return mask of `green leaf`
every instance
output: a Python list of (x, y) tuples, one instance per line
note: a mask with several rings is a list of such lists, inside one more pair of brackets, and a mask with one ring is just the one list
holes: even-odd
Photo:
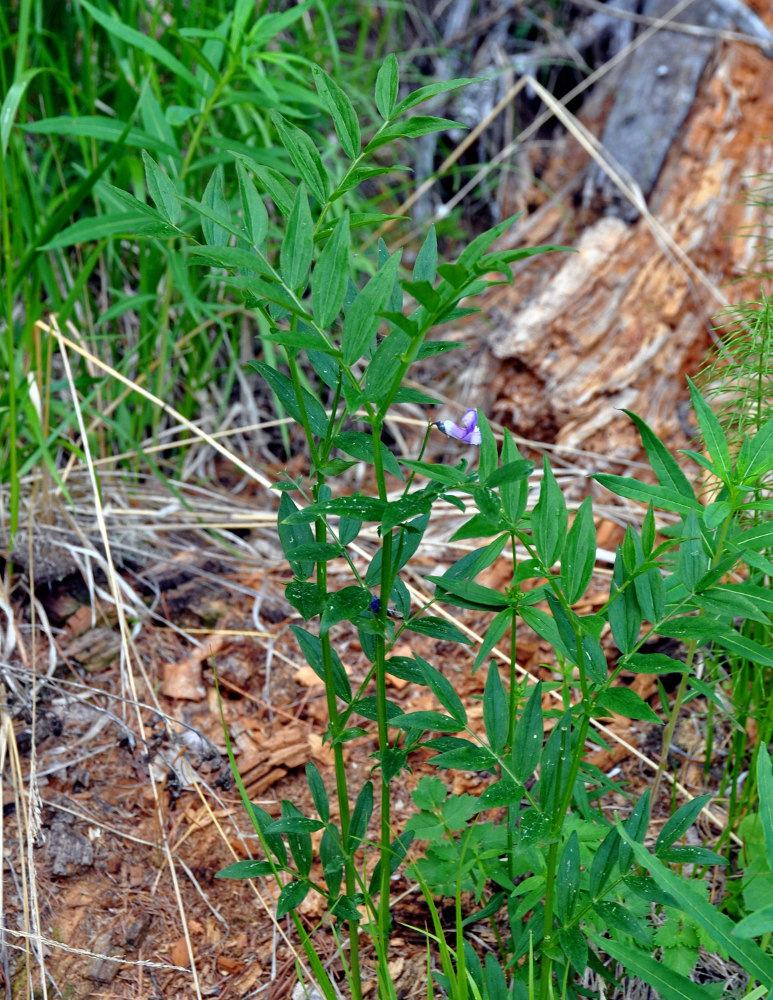
[(747, 468), (744, 474), (744, 479), (752, 481), (769, 472), (773, 467), (773, 416), (761, 426), (750, 442), (748, 452), (748, 459)]
[(95, 241), (120, 235), (170, 238), (178, 235), (178, 231), (164, 220), (160, 214), (151, 209), (156, 217), (150, 217), (145, 213), (133, 213), (127, 212), (107, 213), (97, 217), (83, 218), (64, 228), (58, 235), (36, 249), (43, 251), (63, 248), (89, 241)]
[(279, 212), (285, 219), (289, 217), (295, 197), (295, 186), (285, 175), (274, 169), (258, 163), (251, 159), (245, 158), (247, 162), (273, 202)]
[(484, 724), (489, 745), (495, 754), (501, 754), (507, 742), (509, 725), (508, 697), (500, 677), (499, 671), (496, 665), (492, 663), (489, 667), (484, 691), (483, 706), (483, 712)]
[[(299, 546), (292, 552), (296, 559), (310, 560), (315, 563), (327, 562), (342, 555), (343, 546), (336, 543), (329, 543), (313, 541)], [(290, 510), (286, 512), (288, 515), (294, 512)], [(291, 527), (297, 527), (300, 525), (288, 525)]]
[(279, 831), (275, 829), (276, 824), (272, 824), (272, 832), (285, 832), (292, 857), (299, 875), (308, 878), (312, 863), (312, 848), (311, 833), (322, 828), (323, 824), (319, 821), (307, 819), (293, 803), (283, 799), (281, 806), (283, 819), (278, 822), (287, 824), (286, 829)]
[(568, 603), (572, 605), (583, 595), (592, 577), (596, 555), (596, 535), (593, 517), (591, 497), (586, 497), (575, 516), (567, 537), (564, 551), (561, 561), (561, 575), (565, 595)]
[(465, 602), (459, 606), (478, 608), (493, 611), (509, 607), (510, 603), (508, 597), (496, 590), (465, 580), (459, 579), (445, 574), (444, 576), (429, 576), (425, 579), (437, 586), (436, 596), (447, 603), (456, 603), (452, 597), (460, 598)]
[[(773, 655), (769, 647), (755, 641), (743, 635), (731, 628), (722, 628), (714, 624), (714, 628), (710, 631), (709, 636), (714, 643), (759, 665), (773, 667)], [(663, 634), (668, 634), (662, 629), (658, 629)]]
[(507, 631), (512, 621), (512, 611), (508, 608), (504, 608), (495, 617), (488, 626), (482, 643), (475, 660), (473, 667), (473, 673), (475, 673), (479, 667), (486, 659), (497, 644)]
[(291, 290), (303, 292), (306, 288), (313, 251), (313, 224), (305, 188), (303, 184), (298, 187), (280, 250), (280, 268), (284, 282)]
[(612, 828), (607, 833), (595, 853), (591, 865), (589, 877), (589, 891), (593, 897), (599, 897), (611, 876), (618, 858), (619, 842), (619, 835), (616, 829)]
[[(350, 431), (345, 431), (336, 436), (333, 440), (334, 446), (347, 454), (359, 460), (374, 465), (374, 440), (372, 435), (366, 432)], [(379, 442), (381, 450), (381, 457), (385, 470), (401, 480), (404, 478), (395, 457), (383, 442)]]
[(236, 0), (233, 10), (232, 17), (229, 40), (229, 46), (232, 51), (236, 52), (241, 47), (247, 23), (251, 15), (254, 15), (254, 5), (253, 0)]
[(677, 557), (677, 568), (680, 579), (689, 593), (693, 593), (697, 585), (708, 569), (708, 555), (704, 551), (698, 519), (695, 511), (690, 511), (684, 521)]
[(581, 873), (579, 843), (576, 830), (572, 832), (559, 858), (556, 876), (556, 912), (559, 920), (563, 925), (570, 921), (574, 913), (579, 893)]
[[(409, 138), (414, 138), (430, 133), (452, 129), (466, 129), (467, 127), (464, 123), (439, 117), (427, 116), (415, 116), (403, 121), (396, 121), (380, 130), (366, 146), (364, 150), (364, 154), (371, 154), (377, 149), (398, 139)], [(465, 270), (465, 278), (469, 280), (469, 272)], [(439, 267), (438, 271), (443, 275), (443, 269)]]
[(299, 175), (313, 196), (321, 203), (326, 202), (330, 191), (330, 181), (322, 160), (311, 138), (302, 130), (285, 119), (277, 112), (273, 110), (271, 117), (279, 135), (280, 139)]
[(625, 659), (624, 665), (625, 669), (640, 673), (664, 674), (673, 673), (684, 673), (687, 669), (686, 663), (663, 654), (655, 653), (648, 654), (638, 653), (633, 653)]
[(344, 362), (350, 366), (361, 357), (370, 345), (381, 321), (381, 314), (385, 308), (390, 297), (397, 277), (401, 254), (395, 252), (360, 291), (352, 304), (347, 310), (343, 324), (341, 344)]
[(683, 837), (696, 820), (702, 809), (712, 797), (711, 795), (703, 795), (684, 803), (665, 823), (656, 840), (654, 851), (659, 855), (663, 849), (670, 847), (673, 843)]
[(689, 845), (663, 849), (658, 855), (664, 862), (672, 864), (689, 864), (699, 866), (723, 866), (729, 863), (727, 858), (707, 848)]
[(601, 643), (593, 635), (583, 634), (582, 639), (582, 648), (585, 668), (588, 676), (594, 685), (601, 686), (606, 682), (608, 674), (608, 664)]
[(751, 913), (737, 923), (732, 933), (738, 938), (749, 939), (767, 934), (773, 930), (773, 902), (763, 908)]
[(633, 855), (630, 839), (639, 843), (643, 842), (649, 824), (650, 806), (650, 790), (646, 789), (643, 795), (639, 798), (630, 814), (623, 824), (627, 836), (620, 841), (618, 852), (618, 862), (620, 874), (625, 875), (629, 869)]
[(266, 834), (287, 834), (291, 833), (295, 834), (316, 832), (325, 826), (320, 820), (315, 820), (304, 816), (290, 803), (286, 804), (296, 811), (291, 814), (286, 815), (270, 824), (266, 829)]
[(236, 165), (240, 195), (243, 222), (250, 242), (254, 247), (261, 247), (266, 237), (268, 226), (268, 216), (263, 200), (260, 196), (242, 161), (237, 158)]
[(759, 813), (765, 841), (766, 855), (769, 869), (773, 872), (773, 774), (771, 770), (771, 760), (766, 746), (762, 743), (759, 747), (756, 768), (756, 777), (759, 796)]
[(320, 635), (326, 634), (332, 625), (342, 621), (351, 619), (366, 609), (371, 604), (371, 593), (360, 586), (350, 586), (327, 595), (325, 602), (320, 625)]
[[(28, 69), (16, 74), (16, 78), (9, 88), (0, 108), (0, 158), (5, 159), (11, 131), (22, 99), (30, 83), (39, 73), (43, 72), (43, 67)], [(20, 68), (17, 61), (17, 70)]]
[(196, 263), (203, 263), (236, 271), (246, 270), (266, 275), (271, 275), (270, 269), (262, 258), (252, 251), (240, 247), (224, 246), (220, 247), (198, 246), (184, 248), (189, 260)]
[[(275, 329), (268, 333), (260, 335), (261, 341), (322, 353), (332, 356), (334, 351), (327, 342), (316, 331), (296, 330), (283, 330)], [(292, 307), (291, 312), (295, 313), (296, 309)]]
[(413, 283), (423, 281), (433, 285), (436, 277), (438, 260), (437, 237), (434, 225), (432, 225), (427, 232), (423, 243), (416, 258), (412, 274)]
[(457, 732), (464, 727), (457, 720), (438, 712), (432, 711), (420, 711), (416, 712), (393, 716), (389, 721), (390, 726), (403, 729), (412, 729), (422, 731)]
[[(506, 516), (512, 524), (518, 524), (526, 509), (528, 497), (528, 479), (517, 473), (513, 478), (503, 482), (500, 488), (500, 493), (503, 509)], [(519, 462), (523, 460), (512, 436), (509, 430), (505, 429), (503, 438), (502, 453), (503, 468), (513, 467)], [(533, 464), (529, 461), (529, 475), (533, 469)]]
[(249, 859), (236, 862), (219, 871), (215, 874), (215, 878), (246, 879), (261, 876), (271, 875), (274, 871), (274, 867), (270, 862)]
[(516, 725), (511, 758), (511, 768), (513, 776), (518, 782), (523, 783), (532, 776), (541, 757), (544, 728), (542, 708), (542, 683), (538, 682), (534, 687)]
[(483, 78), (462, 78), (426, 85), (413, 92), (393, 109), (392, 117), (397, 117), (415, 106), (441, 94), (478, 82)]
[[(322, 645), (319, 637), (308, 632), (299, 626), (291, 625), (291, 629), (295, 635), (305, 659), (309, 665), (323, 682), (326, 682), (322, 649)], [(352, 699), (352, 692), (348, 677), (338, 654), (332, 649), (332, 669), (335, 695), (348, 704)]]
[(734, 618), (742, 618), (759, 622), (766, 626), (770, 626), (769, 611), (764, 610), (764, 605), (769, 604), (772, 596), (768, 590), (762, 600), (763, 607), (759, 606), (753, 597), (725, 586), (707, 588), (698, 592), (693, 598), (694, 603), (713, 617), (730, 621)]
[(353, 105), (345, 93), (334, 80), (317, 65), (312, 65), (312, 74), (317, 91), (331, 116), (342, 148), (348, 157), (353, 160), (359, 155), (361, 144), (359, 121)]
[(599, 706), (627, 718), (644, 720), (662, 725), (662, 721), (648, 704), (634, 691), (629, 688), (621, 687), (612, 687), (600, 695), (598, 702)]
[(754, 943), (736, 937), (733, 933), (735, 926), (732, 920), (715, 907), (687, 880), (669, 870), (641, 844), (634, 843), (622, 827), (618, 826), (622, 838), (629, 844), (635, 855), (637, 862), (648, 869), (659, 886), (671, 896), (680, 910), (690, 917), (706, 932), (717, 947), (725, 951), (753, 977), (770, 989), (773, 985), (773, 959)]
[(411, 345), (410, 337), (400, 329), (394, 329), (380, 344), (368, 366), (366, 377), (366, 388), (367, 398), (380, 404), (392, 389), (395, 377), (400, 370), (402, 362), (402, 358)]
[(623, 410), (637, 426), (650, 464), (661, 486), (673, 493), (677, 493), (691, 500), (695, 498), (694, 491), (689, 481), (673, 457), (649, 427), (644, 420), (631, 411)]
[(524, 790), (523, 785), (514, 781), (509, 777), (504, 777), (486, 788), (479, 798), (480, 809), (496, 809), (518, 804), (523, 796)]
[(315, 265), (312, 277), (312, 307), (315, 319), (320, 327), (327, 328), (333, 323), (343, 304), (349, 277), (348, 268), (349, 240), (348, 212), (345, 212), (335, 227)]
[(381, 522), (387, 504), (378, 498), (356, 494), (340, 497), (325, 501), (316, 502), (300, 509), (289, 518), (292, 523), (311, 522), (329, 514), (340, 515), (363, 520)]
[(473, 645), (473, 640), (469, 638), (451, 623), (441, 618), (433, 616), (424, 616), (417, 619), (412, 619), (404, 625), (407, 630), (432, 637), (442, 641), (457, 642), (469, 645)]
[(607, 613), (614, 640), (621, 652), (631, 653), (637, 643), (642, 620), (641, 614), (636, 597), (635, 588), (631, 581), (627, 580), (622, 546), (618, 546), (613, 572), (613, 577), (610, 589), (610, 602)]
[(533, 510), (531, 523), (536, 549), (544, 566), (549, 568), (559, 559), (566, 540), (568, 521), (568, 514), (565, 502), (546, 457), (543, 458), (543, 478), (541, 483), (539, 499)]
[(357, 798), (351, 818), (347, 848), (348, 853), (354, 854), (366, 833), (369, 820), (373, 810), (373, 785), (369, 780), (363, 786)]
[[(218, 165), (214, 169), (206, 186), (202, 198), (202, 207), (209, 209), (212, 215), (221, 217), (230, 224), (230, 211), (224, 194), (223, 175), (222, 166)], [(229, 233), (227, 228), (214, 221), (207, 215), (201, 214), (201, 221), (202, 231), (206, 244), (213, 246), (225, 246), (229, 239)]]
[(702, 505), (693, 495), (689, 497), (665, 487), (642, 483), (627, 477), (608, 474), (597, 474), (591, 477), (615, 494), (646, 503), (651, 503), (656, 507), (682, 514), (688, 513), (692, 510), (697, 511), (702, 511)]
[(438, 463), (433, 463), (400, 459), (401, 463), (409, 469), (431, 480), (453, 487), (460, 485), (465, 479), (465, 473), (462, 469), (451, 467)]
[(199, 94), (203, 94), (202, 84), (184, 65), (153, 37), (130, 27), (117, 18), (107, 15), (86, 0), (78, 0), (79, 5), (86, 9), (94, 20), (115, 37), (150, 56), (154, 61), (166, 67), (176, 77), (183, 81)]
[(281, 494), (277, 518), (277, 529), (282, 550), (289, 563), (294, 576), (300, 581), (307, 580), (314, 570), (314, 560), (299, 558), (294, 553), (297, 548), (313, 543), (314, 537), (311, 529), (308, 524), (293, 524), (285, 523), (285, 519), (299, 508), (287, 492)]
[(142, 154), (148, 191), (160, 213), (171, 225), (176, 226), (179, 222), (181, 214), (181, 207), (174, 184), (151, 156), (143, 149)]
[(285, 589), (285, 595), (288, 601), (299, 613), (305, 621), (322, 613), (322, 599), (318, 584), (314, 582), (306, 582), (296, 579), (289, 582)]
[(259, 806), (250, 802), (246, 807), (248, 815), (254, 827), (261, 835), (261, 841), (275, 856), (280, 868), (285, 868), (288, 863), (288, 857), (282, 836), (278, 834), (265, 833), (273, 821), (271, 816)]
[(654, 959), (647, 953), (637, 948), (627, 946), (614, 939), (602, 937), (587, 928), (586, 933), (602, 952), (607, 952), (612, 958), (621, 963), (626, 971), (636, 976), (643, 982), (657, 991), (664, 1000), (710, 1000), (710, 996), (705, 989), (661, 962)]
[(442, 768), (449, 768), (476, 771), (494, 769), (497, 763), (497, 757), (486, 747), (471, 744), (465, 747), (457, 747), (439, 754), (431, 759), (432, 766)]
[(309, 882), (292, 881), (282, 888), (279, 895), (277, 905), (277, 920), (298, 907), (303, 901), (309, 892), (311, 887)]
[(484, 485), (488, 488), (494, 488), (501, 485), (517, 483), (528, 478), (534, 468), (534, 463), (530, 461), (519, 459), (520, 460), (510, 461), (495, 470), (485, 478)]
[(693, 404), (706, 448), (713, 461), (718, 476), (724, 482), (728, 482), (732, 468), (732, 462), (728, 443), (718, 419), (689, 376), (687, 379)]
[(467, 722), (467, 715), (463, 704), (450, 681), (439, 671), (418, 655), (416, 657), (422, 671), (424, 682), (432, 691), (439, 702), (460, 725), (459, 728), (463, 728)]
[[(250, 361), (247, 366), (258, 372), (269, 385), (286, 411), (297, 421), (301, 424), (301, 413), (293, 383), (288, 377), (280, 373), (264, 362), (256, 361)], [(299, 386), (311, 430), (316, 435), (323, 438), (326, 433), (328, 424), (328, 417), (319, 400), (305, 389)]]
[(396, 103), (399, 85), (399, 68), (396, 56), (391, 52), (384, 61), (377, 74), (375, 94), (376, 106), (383, 119), (388, 120), (392, 117), (392, 113)]

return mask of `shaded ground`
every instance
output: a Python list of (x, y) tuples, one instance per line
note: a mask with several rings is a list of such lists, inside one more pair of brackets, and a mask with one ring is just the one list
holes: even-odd
[[(229, 530), (233, 551), (214, 546), (183, 509), (163, 512), (167, 499), (128, 489), (125, 508), (107, 512), (111, 539), (144, 524), (145, 535), (122, 536), (114, 554), (128, 589), (123, 598), (126, 621), (117, 621), (104, 559), (92, 561), (91, 590), (55, 558), (42, 584), (43, 550), (30, 552), (40, 602), (31, 609), (22, 582), (4, 596), (5, 762), (3, 793), (5, 973), (8, 995), (26, 996), (27, 975), (38, 983), (41, 960), (49, 976), (49, 995), (131, 998), (222, 997), (290, 997), (296, 978), (290, 924), (271, 922), (272, 890), (265, 884), (215, 880), (214, 872), (257, 847), (229, 781), (212, 670), (216, 666), (224, 695), (224, 711), (243, 777), (253, 799), (275, 816), (281, 799), (308, 806), (303, 766), (311, 758), (332, 785), (329, 755), (322, 742), (325, 714), (322, 690), (296, 650), (282, 586), (290, 577), (271, 534), (271, 501), (259, 489), (228, 493), (229, 469), (218, 467), (222, 488), (196, 500), (198, 518)], [(770, 169), (773, 126), (773, 62), (740, 42), (715, 43), (694, 104), (648, 203), (655, 218), (626, 223), (581, 200), (588, 154), (572, 134), (559, 128), (519, 156), (531, 172), (511, 180), (505, 199), (530, 210), (515, 239), (577, 244), (582, 254), (526, 269), (485, 301), (484, 313), (457, 333), (469, 346), (463, 359), (427, 367), (420, 377), (448, 395), (450, 417), (462, 406), (478, 405), (539, 447), (546, 444), (570, 499), (587, 491), (586, 473), (639, 458), (637, 438), (617, 407), (635, 409), (676, 448), (689, 441), (683, 376), (695, 372), (711, 340), (712, 319), (724, 298), (735, 302), (758, 294), (759, 278), (728, 286), (754, 265), (755, 243), (732, 234), (765, 224), (763, 210), (744, 204), (753, 176)], [(614, 749), (591, 758), (602, 769), (622, 767), (634, 790), (644, 788), (659, 754), (658, 740), (641, 724), (618, 720), (610, 725)], [(471, 656), (461, 648), (413, 636), (410, 647), (441, 667), (463, 697), (482, 693), (482, 676), (471, 677)], [(628, 519), (638, 515), (599, 495), (599, 570), (586, 613), (606, 599), (608, 559)], [(421, 938), (406, 931), (392, 971), (401, 996), (418, 1000), (426, 995), (425, 950)], [(692, 795), (704, 791), (700, 731), (683, 729), (678, 778)], [(416, 565), (419, 574), (441, 571), (451, 557), (445, 539), (452, 529), (451, 511)], [(519, 638), (519, 667), (545, 676), (550, 651), (526, 631)], [(413, 455), (426, 414), (406, 408), (406, 423), (394, 425), (395, 449)], [(354, 788), (366, 778), (374, 742), (369, 736), (346, 747)], [(599, 87), (580, 115), (593, 134), (599, 135), (613, 95)], [(355, 636), (340, 632), (336, 646), (355, 683), (366, 667)], [(390, 696), (412, 710), (433, 707), (429, 696), (395, 680)], [(394, 806), (397, 826), (410, 814), (409, 791), (426, 768), (418, 761)], [(395, 919), (421, 926), (421, 902), (411, 895), (395, 904)], [(90, 492), (83, 478), (81, 529), (93, 534)], [(455, 774), (455, 791), (479, 791), (481, 776)], [(25, 945), (23, 936), (37, 925), (44, 940)], [(641, 675), (633, 681), (644, 698), (655, 694)], [(472, 614), (462, 620), (478, 634), (486, 623)], [(302, 912), (311, 924), (321, 916), (311, 900)], [(283, 466), (264, 464), (263, 474), (278, 477)], [(57, 549), (55, 527), (41, 532)], [(33, 705), (37, 741), (32, 750)]]

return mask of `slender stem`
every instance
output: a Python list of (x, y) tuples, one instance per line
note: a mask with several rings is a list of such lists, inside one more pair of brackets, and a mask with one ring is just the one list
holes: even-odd
[[(583, 705), (583, 714), (580, 722), (577, 742), (571, 757), (571, 764), (560, 803), (553, 813), (552, 822), (552, 842), (549, 848), (546, 873), (546, 885), (543, 946), (543, 961), (540, 977), (540, 1000), (547, 1000), (552, 980), (552, 960), (547, 953), (553, 938), (553, 928), (555, 892), (558, 862), (558, 834), (573, 794), (574, 786), (582, 759), (590, 722), (589, 706)], [(556, 790), (560, 791), (562, 780), (562, 762), (563, 754), (559, 753), (558, 766), (559, 770), (556, 776)]]
[[(348, 794), (348, 786), (342, 744), (340, 740), (342, 726), (336, 698), (332, 649), (328, 632), (320, 637), (330, 734), (333, 745), (334, 765), (341, 834), (345, 857), (344, 867), (347, 896), (357, 892), (357, 876), (354, 858), (348, 852), (348, 846), (351, 816)], [(362, 993), (359, 954), (359, 922), (355, 920), (349, 920), (352, 1000), (361, 1000)], [(327, 564), (321, 561), (317, 566), (317, 578), (320, 594), (324, 596), (327, 589)], [(324, 542), (326, 537), (325, 523), (319, 519), (315, 526), (317, 542)], [(324, 479), (320, 476), (315, 492), (315, 500)]]
[[(394, 578), (393, 563), (393, 535), (391, 529), (383, 535), (379, 615), (381, 631), (376, 640), (376, 701), (379, 751), (382, 763), (380, 774), (380, 875), (378, 917), (378, 933), (384, 953), (387, 954), (390, 926), (390, 875), (391, 809), (389, 783), (385, 776), (384, 765), (389, 748), (386, 688), (386, 614)], [(386, 500), (387, 494), (381, 442), (382, 424), (379, 420), (373, 427), (373, 444), (375, 469), (379, 498)]]
[[(518, 702), (516, 674), (516, 662), (517, 640), (516, 634), (517, 618), (517, 612), (514, 607), (511, 616), (510, 653), (509, 674), (508, 732), (507, 745), (508, 752), (512, 753), (514, 744)], [(509, 874), (513, 880), (516, 876), (516, 870), (514, 844), (514, 823), (519, 811), (518, 806), (510, 805), (507, 809), (507, 843)], [(515, 562), (515, 548), (514, 539), (511, 535), (511, 542), (513, 554), (513, 562)]]

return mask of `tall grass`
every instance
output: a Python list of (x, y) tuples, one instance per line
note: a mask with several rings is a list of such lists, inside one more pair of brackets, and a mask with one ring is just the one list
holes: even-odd
[[(0, 406), (0, 478), (12, 484), (11, 528), (16, 529), (20, 477), (42, 464), (55, 479), (64, 454), (76, 450), (72, 412), (61, 391), (61, 370), (52, 341), (34, 325), (46, 312), (57, 312), (60, 324), (73, 317), (89, 351), (192, 417), (205, 411), (211, 427), (219, 424), (228, 407), (250, 390), (251, 381), (237, 378), (237, 362), (250, 358), (252, 323), (245, 329), (242, 307), (207, 277), (192, 278), (181, 253), (141, 210), (149, 200), (141, 151), (156, 157), (180, 196), (198, 194), (202, 175), (216, 177), (206, 196), (214, 207), (234, 199), (237, 189), (217, 169), (237, 157), (282, 173), (290, 165), (269, 114), (274, 110), (301, 126), (332, 154), (338, 141), (321, 114), (321, 101), (308, 83), (312, 65), (320, 66), (371, 109), (375, 53), (394, 42), (401, 18), (399, 5), (362, 5), (334, 0), (307, 0), (278, 13), (244, 0), (236, 3), (127, 0), (116, 9), (103, 0), (53, 4), (40, 0), (22, 0), (0, 8), (0, 83), (4, 97), (0, 119), (0, 204), (3, 271)], [(160, 428), (159, 408), (130, 397), (81, 362), (76, 376), (86, 412), (100, 428), (91, 444), (96, 456), (133, 451)], [(362, 208), (362, 198), (353, 190), (346, 199), (353, 209)], [(126, 192), (134, 196), (132, 219), (126, 217)], [(136, 241), (137, 232), (154, 238)]]

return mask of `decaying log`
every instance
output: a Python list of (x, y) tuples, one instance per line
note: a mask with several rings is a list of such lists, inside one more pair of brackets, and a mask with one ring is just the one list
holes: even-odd
[[(511, 427), (560, 444), (624, 456), (638, 454), (637, 436), (617, 410), (622, 406), (635, 410), (678, 447), (686, 444), (678, 407), (685, 394), (685, 375), (695, 373), (711, 340), (709, 332), (725, 301), (746, 301), (759, 295), (759, 277), (728, 286), (747, 273), (759, 255), (759, 243), (738, 234), (743, 227), (765, 227), (764, 207), (748, 204), (748, 193), (755, 185), (754, 175), (773, 172), (773, 146), (765, 137), (773, 134), (773, 63), (757, 50), (738, 43), (722, 43), (714, 64), (700, 85), (691, 114), (677, 141), (672, 143), (649, 203), (672, 246), (665, 245), (644, 217), (631, 226), (616, 218), (594, 219), (577, 212), (568, 200), (528, 241), (563, 242), (577, 246), (579, 254), (543, 258), (515, 277), (515, 284), (492, 293), (485, 308), (494, 326), (486, 340), (495, 357), (508, 362), (490, 379), (490, 413)], [(573, 174), (579, 178), (589, 158), (568, 135), (554, 153), (548, 180), (556, 188)]]
[[(699, 83), (715, 44), (712, 38), (691, 36), (663, 30), (654, 34), (638, 47), (622, 69), (614, 103), (606, 122), (602, 136), (602, 145), (615, 168), (628, 180), (637, 186), (646, 199), (651, 193), (670, 148), (691, 110)], [(634, 222), (640, 212), (615, 187), (600, 167), (596, 166), (591, 172), (584, 191), (585, 204), (602, 202), (606, 207), (606, 212)], [(730, 24), (729, 17), (711, 0), (696, 0), (673, 20), (720, 30)], [(644, 13), (652, 17), (664, 17), (673, 6), (672, 0), (647, 0)]]

